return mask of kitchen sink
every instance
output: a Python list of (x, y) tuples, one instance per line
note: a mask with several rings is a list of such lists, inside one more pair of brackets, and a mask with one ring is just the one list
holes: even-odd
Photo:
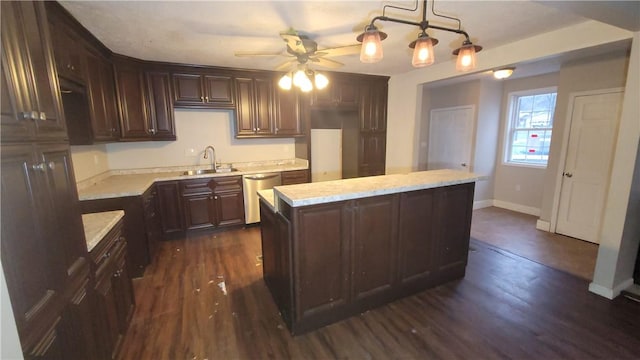
[(190, 170), (183, 172), (183, 175), (199, 175), (217, 173), (226, 173), (235, 172), (239, 170), (235, 168), (219, 168), (217, 169), (208, 169)]

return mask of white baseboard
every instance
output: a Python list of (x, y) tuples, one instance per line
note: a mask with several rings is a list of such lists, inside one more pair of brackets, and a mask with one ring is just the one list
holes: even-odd
[(550, 222), (545, 221), (538, 219), (536, 222), (536, 229), (548, 232), (550, 232)]
[(622, 282), (616, 286), (611, 289), (607, 287), (591, 282), (589, 285), (589, 291), (596, 294), (604, 297), (608, 299), (613, 299), (618, 296), (621, 292), (634, 284), (634, 279), (630, 278)]
[(493, 199), (493, 205), (497, 207), (507, 209), (513, 211), (527, 214), (535, 216), (540, 216), (540, 209), (523, 205)]
[(493, 206), (493, 200), (491, 199), (487, 200), (484, 200), (474, 201), (473, 208), (473, 210), (489, 207)]

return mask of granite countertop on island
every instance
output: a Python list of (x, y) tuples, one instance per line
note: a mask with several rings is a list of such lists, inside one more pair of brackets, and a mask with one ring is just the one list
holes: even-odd
[(124, 217), (124, 211), (120, 210), (110, 211), (97, 213), (83, 214), (82, 218), (84, 226), (85, 235), (87, 246), (89, 252), (102, 240), (117, 223), (121, 219)]
[(142, 195), (154, 182), (228, 176), (239, 176), (249, 174), (287, 171), (308, 169), (308, 164), (306, 160), (295, 159), (294, 161), (283, 161), (259, 163), (233, 164), (239, 171), (213, 173), (197, 175), (182, 175), (186, 170), (201, 169), (207, 168), (202, 166), (156, 168), (133, 170), (113, 171), (111, 175), (94, 181), (83, 181), (78, 184), (78, 192), (79, 200), (92, 200)]
[[(396, 174), (346, 179), (294, 185), (278, 186), (274, 188), (274, 195), (293, 207), (303, 206), (376, 196), (460, 184), (483, 180), (487, 177), (468, 172), (445, 169), (441, 170), (422, 171), (403, 174)], [(274, 202), (277, 209), (277, 202), (274, 198)]]

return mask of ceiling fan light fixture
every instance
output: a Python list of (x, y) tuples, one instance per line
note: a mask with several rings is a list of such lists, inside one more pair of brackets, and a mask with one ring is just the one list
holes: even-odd
[(302, 82), (306, 79), (308, 80), (308, 79), (305, 73), (304, 69), (298, 69), (298, 70), (294, 72), (293, 79), (293, 85), (297, 87), (301, 87)]
[(314, 79), (315, 84), (315, 88), (319, 90), (326, 88), (329, 83), (329, 82), (328, 78), (324, 75), (320, 73), (316, 73)]
[(313, 84), (309, 78), (305, 75), (306, 76), (302, 79), (300, 84), (299, 87), (301, 91), (306, 93), (311, 91), (312, 89), (313, 91)]
[(460, 48), (453, 51), (453, 55), (457, 55), (456, 70), (464, 72), (469, 71), (475, 69), (476, 65), (476, 53), (482, 50), (483, 47), (472, 44), (469, 40), (465, 40)]
[(376, 63), (382, 60), (383, 56), (383, 51), (381, 41), (386, 38), (386, 34), (380, 31), (374, 26), (370, 25), (363, 34), (357, 37), (357, 40), (362, 42), (362, 45), (360, 55), (360, 61), (364, 63)]
[(435, 60), (435, 56), (434, 52), (433, 45), (435, 45), (433, 39), (437, 44), (437, 40), (431, 38), (424, 32), (419, 35), (418, 39), (408, 46), (414, 48), (412, 63), (413, 66), (418, 68), (427, 66), (433, 64)]
[(499, 80), (508, 78), (512, 75), (515, 69), (515, 67), (508, 67), (506, 68), (499, 69), (497, 70), (493, 70), (493, 74), (494, 78)]
[(292, 76), (291, 78), (290, 74), (285, 74), (285, 75), (281, 77), (278, 83), (278, 85), (281, 89), (286, 90), (290, 90), (292, 87)]

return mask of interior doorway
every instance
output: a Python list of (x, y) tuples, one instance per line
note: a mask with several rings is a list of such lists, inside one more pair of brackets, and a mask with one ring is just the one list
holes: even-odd
[(470, 171), (471, 163), (471, 153), (473, 138), (473, 124), (475, 109), (473, 105), (446, 108), (434, 109), (430, 111), (427, 163), (427, 170), (446, 169), (452, 169), (466, 171)]
[(620, 89), (572, 95), (570, 102), (570, 130), (566, 144), (564, 163), (561, 175), (561, 184), (554, 232), (591, 242), (597, 243), (610, 177), (613, 152), (616, 141), (619, 121), (621, 112), (623, 93)]

